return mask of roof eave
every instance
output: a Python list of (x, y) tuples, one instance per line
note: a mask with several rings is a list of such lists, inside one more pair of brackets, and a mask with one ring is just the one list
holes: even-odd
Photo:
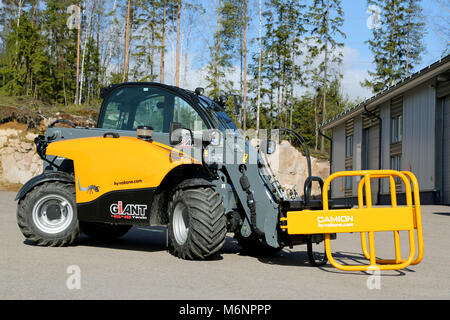
[(370, 98), (360, 104), (336, 117), (328, 122), (320, 126), (320, 129), (324, 131), (328, 130), (364, 112), (364, 105), (369, 110), (378, 106), (398, 95), (431, 79), (441, 73), (450, 69), (450, 55), (441, 60), (414, 74), (394, 86), (389, 88)]

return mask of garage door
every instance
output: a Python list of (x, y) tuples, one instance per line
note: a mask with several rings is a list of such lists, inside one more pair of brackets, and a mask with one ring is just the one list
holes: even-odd
[(445, 100), (444, 106), (443, 133), (444, 131), (443, 140), (443, 202), (446, 204), (450, 204), (450, 96), (447, 96)]

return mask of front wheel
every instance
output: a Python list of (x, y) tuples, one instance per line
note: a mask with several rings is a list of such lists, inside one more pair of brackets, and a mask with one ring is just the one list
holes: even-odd
[(48, 182), (37, 186), (33, 189), (18, 203), (17, 216), (17, 222), (19, 227), (25, 238), (41, 246), (61, 246), (68, 245), (74, 242), (80, 234), (79, 221), (78, 223), (75, 198), (75, 189), (73, 184), (57, 182)]
[(169, 204), (169, 232), (172, 244), (173, 254), (178, 257), (184, 259), (200, 260), (212, 257), (220, 252), (225, 242), (226, 234), (226, 219), (225, 212), (220, 195), (212, 187), (200, 187), (188, 189), (177, 190), (172, 197)]

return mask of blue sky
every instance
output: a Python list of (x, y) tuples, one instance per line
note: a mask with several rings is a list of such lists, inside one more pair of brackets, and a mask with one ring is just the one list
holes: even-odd
[[(361, 98), (369, 98), (372, 94), (369, 90), (360, 86), (359, 82), (367, 78), (367, 70), (373, 70), (372, 61), (372, 55), (365, 41), (371, 37), (371, 31), (367, 26), (367, 21), (370, 15), (367, 11), (367, 0), (341, 0), (345, 16), (343, 30), (347, 37), (343, 41), (345, 46), (344, 51), (344, 62), (342, 68), (344, 76), (342, 87), (344, 92), (352, 99)], [(427, 32), (424, 39), (427, 49), (422, 58), (422, 63), (416, 66), (415, 72), (433, 63), (441, 58), (445, 45), (445, 41), (437, 36), (429, 24), (437, 18), (447, 14), (447, 21), (450, 21), (450, 14), (440, 6), (438, 2), (450, 5), (450, 0), (422, 0), (424, 11)], [(195, 0), (202, 3), (206, 10), (205, 15), (201, 18), (203, 22), (194, 27), (193, 35), (199, 35), (199, 46), (192, 44), (192, 68), (198, 70), (205, 66), (209, 58), (209, 51), (206, 45), (212, 38), (212, 34), (216, 29), (216, 8), (218, 0), (209, 1)], [(249, 0), (249, 12), (252, 17), (248, 37), (255, 40), (258, 35), (259, 11), (259, 0)], [(250, 55), (257, 52), (257, 42), (249, 45)], [(197, 83), (202, 86), (205, 82), (198, 79)], [(204, 72), (203, 68), (203, 72), (197, 73), (197, 77)]]
[[(344, 41), (347, 52), (351, 52), (351, 57), (348, 57), (345, 67), (347, 72), (353, 70), (352, 74), (373, 69), (372, 64), (373, 57), (365, 41), (371, 37), (371, 31), (367, 26), (367, 20), (369, 16), (367, 12), (367, 2), (359, 0), (343, 0), (342, 3), (345, 16), (345, 21), (343, 30), (347, 37)], [(433, 29), (433, 24), (436, 19), (442, 19), (442, 15), (447, 15), (447, 21), (450, 21), (450, 15), (439, 5), (438, 1), (450, 3), (449, 1), (435, 0), (423, 0), (422, 5), (425, 18), (426, 28), (425, 26), (426, 33), (424, 39), (426, 50), (423, 54), (421, 63), (412, 72), (416, 72), (440, 59), (442, 56), (445, 46), (445, 41), (439, 37)], [(370, 96), (369, 91), (364, 95), (365, 90), (354, 84), (353, 88), (345, 88), (353, 98), (358, 93), (366, 97)], [(347, 83), (351, 83), (353, 79), (346, 79)]]
[[(370, 14), (366, 13), (367, 5), (366, 1), (356, 0), (343, 0), (342, 2), (345, 15), (345, 20), (344, 31), (347, 35), (347, 39), (345, 41), (345, 45), (354, 48), (360, 53), (361, 57), (360, 63), (371, 63), (372, 57), (368, 47), (364, 42), (371, 37), (371, 32), (365, 24)], [(427, 66), (440, 58), (443, 50), (443, 42), (427, 24), (426, 30), (427, 30), (424, 40), (427, 50), (423, 57), (423, 61), (419, 68)], [(423, 0), (422, 5), (424, 9), (424, 14), (426, 19), (426, 23), (433, 20), (434, 16), (442, 9), (436, 0)]]

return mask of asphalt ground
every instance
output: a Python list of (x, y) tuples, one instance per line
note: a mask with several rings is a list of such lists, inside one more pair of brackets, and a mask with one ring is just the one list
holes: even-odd
[[(58, 248), (36, 246), (25, 240), (16, 223), (16, 204), (13, 192), (0, 192), (0, 299), (97, 299), (111, 299), (118, 300), (139, 299), (246, 300), (354, 299), (359, 300), (450, 299), (450, 207), (440, 206), (422, 206), (422, 213), (424, 233), (425, 253), (422, 263), (399, 271), (383, 271), (379, 274), (364, 272), (346, 272), (336, 269), (329, 264), (320, 268), (311, 266), (307, 259), (306, 246), (297, 246), (292, 249), (287, 248), (272, 257), (253, 257), (241, 254), (241, 249), (230, 234), (220, 257), (210, 261), (185, 261), (172, 256), (166, 249), (166, 230), (162, 227), (134, 227), (122, 238), (112, 243), (96, 243), (83, 234), (75, 245)], [(361, 251), (359, 234), (340, 234), (332, 244), (336, 259), (344, 264), (365, 263)], [(379, 258), (393, 258), (393, 232), (376, 234), (376, 253)], [(409, 249), (406, 233), (401, 232), (402, 251), (405, 258)]]

